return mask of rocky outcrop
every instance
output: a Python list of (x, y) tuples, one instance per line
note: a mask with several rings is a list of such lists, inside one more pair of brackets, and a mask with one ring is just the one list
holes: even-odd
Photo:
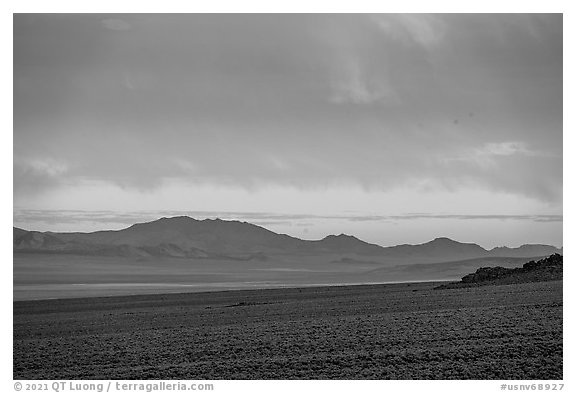
[(531, 261), (524, 264), (521, 268), (485, 267), (480, 268), (475, 272), (462, 277), (461, 281), (442, 285), (434, 289), (443, 289), (458, 288), (485, 285), (501, 285), (543, 281), (560, 280), (563, 278), (563, 256), (559, 254), (554, 254), (538, 261)]

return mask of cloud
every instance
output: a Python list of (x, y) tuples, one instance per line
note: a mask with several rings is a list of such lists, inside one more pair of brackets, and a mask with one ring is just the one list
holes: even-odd
[(125, 87), (129, 90), (135, 90), (135, 85), (133, 81), (133, 79), (130, 73), (126, 73), (124, 76), (122, 83), (124, 87)]
[(524, 154), (531, 155), (536, 154), (527, 148), (525, 143), (521, 142), (503, 142), (499, 143), (486, 143), (482, 148), (477, 150), (476, 155), (507, 156), (515, 154)]
[(479, 147), (469, 148), (465, 148), (462, 153), (455, 154), (451, 156), (441, 157), (440, 160), (447, 163), (458, 162), (465, 162), (485, 168), (494, 168), (498, 166), (502, 159), (507, 159), (515, 157), (554, 158), (562, 158), (550, 153), (530, 149), (526, 143), (519, 141), (508, 141), (506, 142), (488, 142)]
[(346, 217), (350, 221), (381, 221), (416, 220), (430, 219), (439, 220), (509, 220), (522, 221), (545, 222), (563, 222), (563, 215), (517, 215), (495, 214), (477, 214), (473, 215), (467, 214), (405, 214), (403, 215), (363, 215)]
[(26, 226), (24, 229), (34, 229), (34, 225), (41, 223), (52, 225), (95, 223), (102, 224), (103, 228), (118, 225), (127, 226), (137, 223), (152, 221), (164, 217), (187, 216), (198, 219), (211, 219), (240, 220), (263, 226), (311, 226), (320, 220), (359, 222), (385, 222), (427, 220), (470, 220), (527, 221), (535, 223), (555, 223), (563, 221), (563, 216), (551, 214), (544, 215), (532, 214), (516, 214), (512, 215), (504, 214), (427, 214), (423, 213), (395, 215), (326, 215), (304, 214), (280, 214), (265, 212), (196, 211), (133, 211), (121, 212), (108, 210), (104, 211), (21, 209), (14, 209), (14, 225)]
[(563, 188), (562, 167), (562, 152), (555, 149), (544, 150), (534, 149), (526, 143), (520, 142), (507, 142), (497, 143), (487, 142), (478, 147), (457, 147), (452, 150), (460, 153), (449, 153), (437, 156), (437, 161), (439, 165), (436, 180), (448, 187), (462, 188), (473, 187), (511, 194), (520, 195), (551, 205), (562, 206), (562, 192)]
[(120, 31), (126, 31), (131, 29), (132, 27), (130, 24), (123, 20), (121, 19), (111, 18), (109, 19), (103, 19), (101, 22), (102, 26), (107, 29), (111, 30)]
[(45, 158), (41, 159), (34, 159), (24, 165), (28, 167), (30, 171), (34, 172), (36, 174), (41, 176), (43, 175), (51, 177), (57, 177), (65, 174), (68, 170), (67, 164), (59, 160), (52, 158)]
[[(98, 182), (101, 190), (115, 190), (119, 184), (126, 195), (164, 194), (173, 183), (256, 190), (279, 186), (300, 190), (342, 188), (389, 192), (425, 183), (437, 190), (488, 190), (494, 198), (502, 194), (521, 195), (557, 205), (562, 192), (562, 41), (561, 16), (543, 16), (548, 22), (538, 27), (539, 41), (525, 28), (508, 26), (510, 16), (466, 15), (139, 15), (124, 17), (138, 28), (138, 34), (123, 34), (120, 41), (107, 34), (94, 34), (93, 28), (122, 29), (130, 28), (123, 16), (80, 15), (38, 16), (32, 25), (19, 16), (14, 17), (14, 181), (22, 201), (50, 202), (41, 191), (66, 184), (62, 192), (69, 195), (79, 181)], [(25, 162), (31, 158), (56, 157), (62, 162)], [(495, 31), (502, 25), (508, 39), (502, 40)], [(166, 206), (158, 196), (158, 207)]]
[(372, 19), (381, 31), (388, 37), (406, 44), (414, 43), (427, 50), (432, 50), (442, 43), (445, 33), (446, 27), (440, 16), (428, 14), (379, 14), (372, 16)]
[(365, 70), (363, 70), (359, 60), (351, 58), (336, 66), (331, 80), (332, 94), (330, 98), (330, 102), (337, 103), (370, 104), (379, 102), (384, 103), (391, 103), (398, 102), (398, 97), (396, 93), (389, 84), (386, 78), (382, 77), (368, 76)]
[(523, 215), (489, 214), (485, 215), (481, 214), (472, 215), (464, 214), (443, 214), (439, 215), (435, 214), (409, 214), (405, 215), (389, 216), (391, 219), (400, 220), (423, 219), (446, 219), (469, 220), (507, 220), (522, 221), (545, 222), (563, 222), (563, 215)]
[(48, 157), (43, 158), (25, 159), (18, 159), (14, 161), (13, 169), (14, 181), (14, 193), (35, 193), (60, 186), (63, 182), (69, 170), (69, 166), (65, 161)]

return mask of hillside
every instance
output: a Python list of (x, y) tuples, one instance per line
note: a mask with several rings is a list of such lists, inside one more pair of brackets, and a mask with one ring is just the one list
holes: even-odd
[(475, 273), (469, 274), (463, 277), (460, 282), (445, 284), (438, 287), (435, 289), (448, 289), (479, 286), (486, 285), (502, 285), (544, 281), (563, 280), (563, 256), (559, 254), (554, 254), (538, 261), (529, 261), (519, 268), (505, 268), (500, 266), (494, 267), (484, 267), (477, 269)]
[(480, 257), (487, 255), (488, 251), (477, 244), (469, 243), (461, 243), (445, 237), (439, 237), (429, 242), (418, 245), (411, 245), (407, 244), (389, 247), (385, 248), (385, 255), (395, 257), (399, 256), (404, 257), (431, 257), (429, 258), (439, 257), (448, 260), (456, 260)]

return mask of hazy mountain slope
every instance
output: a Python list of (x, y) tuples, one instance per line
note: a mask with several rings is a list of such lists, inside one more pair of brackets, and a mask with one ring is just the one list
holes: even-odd
[(152, 222), (137, 224), (125, 229), (117, 231), (103, 231), (91, 233), (63, 233), (54, 235), (63, 240), (94, 244), (112, 244), (117, 245), (124, 244), (139, 247), (153, 247), (170, 244), (185, 250), (201, 250), (205, 252), (222, 254), (231, 253), (250, 253), (277, 250), (297, 250), (305, 246), (306, 242), (286, 235), (280, 235), (261, 227), (251, 224), (237, 221), (209, 220), (198, 220), (188, 217), (177, 217), (173, 218), (163, 218)]
[(459, 242), (443, 237), (438, 238), (426, 243), (414, 245), (407, 244), (389, 247), (383, 247), (365, 242), (353, 236), (341, 234), (337, 236), (331, 235), (316, 241), (308, 241), (277, 233), (250, 223), (215, 219), (198, 220), (188, 217), (172, 217), (133, 225), (125, 229), (87, 233), (64, 233), (27, 231), (14, 227), (14, 252), (40, 252), (88, 255), (153, 257), (163, 256), (185, 258), (228, 258), (237, 259), (258, 258), (264, 260), (270, 255), (332, 255), (336, 257), (361, 256), (368, 258), (370, 262), (382, 263), (387, 265), (444, 262), (487, 257), (533, 257), (562, 252), (553, 246), (539, 245), (526, 245), (516, 248), (501, 247), (488, 251), (476, 244)]
[(486, 256), (487, 250), (476, 244), (470, 243), (461, 243), (445, 237), (440, 237), (429, 242), (417, 245), (401, 245), (384, 248), (384, 255), (392, 257), (414, 257), (421, 258), (426, 257), (433, 258), (466, 259)]
[(516, 248), (502, 247), (497, 247), (489, 251), (490, 256), (507, 256), (524, 257), (545, 256), (550, 255), (556, 253), (563, 254), (562, 249), (559, 249), (553, 246), (540, 244), (526, 244)]
[(306, 241), (282, 234), (278, 234), (261, 227), (249, 223), (236, 221), (212, 220), (198, 220), (188, 217), (175, 217), (173, 218), (163, 218), (152, 222), (137, 224), (125, 229), (117, 231), (101, 231), (90, 233), (49, 233), (62, 241), (80, 244), (90, 244), (127, 245), (146, 249), (163, 246), (164, 249), (169, 245), (173, 248), (178, 248), (185, 251), (194, 250), (200, 250), (205, 253), (222, 255), (231, 254), (278, 253), (356, 253), (364, 255), (377, 255), (382, 253), (383, 247), (362, 241), (352, 236), (343, 235), (335, 236), (331, 235), (321, 240), (315, 241)]
[(330, 235), (319, 241), (309, 241), (309, 248), (313, 248), (317, 251), (323, 251), (341, 253), (351, 253), (365, 255), (383, 255), (385, 249), (383, 247), (365, 242), (353, 236), (342, 234), (338, 235)]
[(13, 240), (14, 244), (18, 242), (21, 237), (29, 232), (29, 231), (24, 230), (16, 227), (13, 227)]
[(27, 231), (17, 228), (13, 228), (13, 244), (14, 250), (30, 249), (34, 250), (53, 249), (64, 249), (66, 243), (58, 238), (45, 233), (34, 231)]

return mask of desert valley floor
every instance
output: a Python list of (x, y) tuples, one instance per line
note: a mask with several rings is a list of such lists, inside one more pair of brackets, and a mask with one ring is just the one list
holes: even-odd
[(23, 301), (14, 301), (14, 379), (370, 379), (563, 379), (562, 280), (534, 283), (442, 290), (433, 290), (439, 283), (426, 283), (247, 290), (200, 293)]
[(228, 259), (144, 258), (131, 258), (46, 254), (24, 254), (14, 253), (14, 275), (13, 300), (30, 300), (150, 294), (292, 287), (303, 287), (325, 285), (368, 284), (457, 280), (480, 267), (489, 266), (518, 267), (534, 258), (522, 257), (486, 257), (435, 263), (426, 259), (398, 265), (380, 261), (376, 258), (343, 258), (337, 255), (305, 256), (277, 256), (264, 260), (253, 259), (244, 261)]

